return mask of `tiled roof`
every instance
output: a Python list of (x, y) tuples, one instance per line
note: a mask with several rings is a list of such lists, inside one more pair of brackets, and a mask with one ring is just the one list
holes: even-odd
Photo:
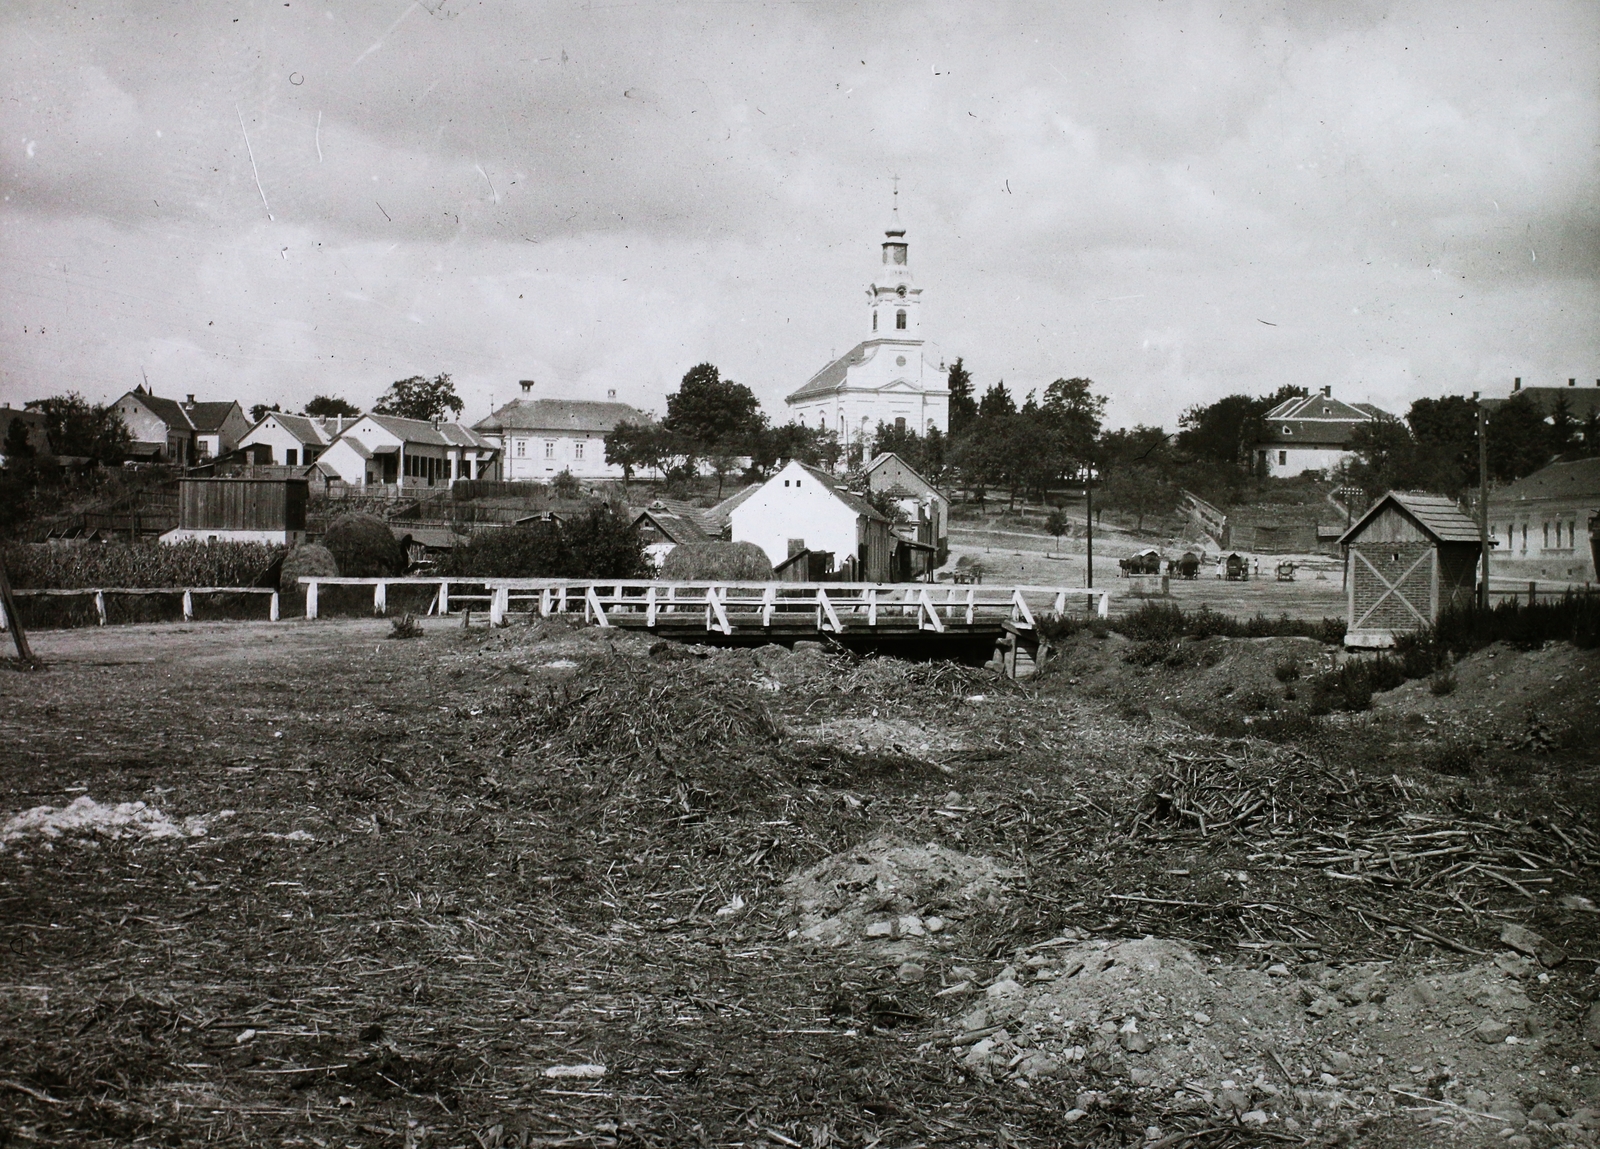
[(834, 392), (842, 385), (846, 378), (848, 368), (863, 362), (867, 359), (868, 342), (863, 342), (822, 368), (804, 385), (785, 399), (789, 403)]
[(325, 445), (332, 439), (325, 430), (320, 420), (305, 416), (278, 412), (269, 412), (263, 417), (262, 422), (269, 418), (273, 419), (301, 443), (311, 445)]
[(167, 424), (169, 431), (173, 429), (193, 429), (193, 425), (181, 404), (176, 401), (160, 397), (141, 391), (137, 391), (132, 394), (140, 402), (153, 414)]
[[(1553, 414), (1558, 400), (1566, 399), (1570, 417), (1581, 422), (1591, 413), (1600, 409), (1600, 385), (1579, 387), (1525, 387), (1512, 393), (1510, 397), (1525, 396), (1546, 416)], [(1492, 409), (1507, 400), (1500, 399), (1484, 399), (1484, 405)]]
[(1353, 405), (1320, 393), (1316, 393), (1309, 396), (1290, 398), (1275, 406), (1263, 417), (1267, 420), (1296, 419), (1322, 419), (1368, 421), (1377, 409), (1366, 405), (1361, 406)]
[(194, 429), (202, 433), (211, 433), (219, 430), (237, 405), (232, 401), (225, 402), (200, 402), (179, 404)]
[(814, 467), (801, 463), (801, 467), (821, 483), (828, 490), (858, 514), (882, 522), (891, 521), (861, 496), (845, 488), (838, 477)]
[(473, 426), (475, 430), (499, 434), (505, 431), (609, 433), (621, 422), (644, 424), (652, 422), (646, 414), (626, 403), (547, 398), (531, 400), (520, 399), (510, 402)]
[(470, 430), (457, 424), (435, 424), (431, 422), (378, 414), (365, 416), (404, 442), (438, 446), (476, 446), (490, 448), (489, 442)]
[(1588, 458), (1574, 461), (1553, 463), (1493, 493), (1490, 498), (1491, 504), (1549, 499), (1588, 500), (1600, 508), (1600, 458)]
[(1290, 398), (1273, 407), (1263, 418), (1261, 446), (1315, 448), (1347, 448), (1356, 428), (1380, 419), (1392, 418), (1373, 404), (1350, 404), (1319, 393), (1308, 396)]
[(711, 536), (718, 537), (727, 532), (730, 525), (732, 512), (746, 501), (765, 484), (756, 483), (748, 485), (742, 489), (713, 507), (700, 512), (697, 517), (703, 529)]
[(1346, 543), (1358, 539), (1365, 527), (1390, 503), (1399, 506), (1425, 531), (1441, 542), (1469, 542), (1476, 543), (1481, 541), (1478, 525), (1454, 500), (1445, 497), (1391, 491), (1376, 501), (1370, 509), (1341, 536), (1340, 543)]
[(679, 543), (706, 541), (711, 537), (692, 516), (669, 509), (660, 499), (651, 505), (637, 511), (634, 518), (636, 524), (640, 519), (649, 518), (663, 535), (672, 542)]

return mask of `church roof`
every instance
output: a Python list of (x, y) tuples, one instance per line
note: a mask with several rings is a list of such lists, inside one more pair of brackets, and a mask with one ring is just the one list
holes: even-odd
[(861, 343), (817, 372), (807, 383), (786, 398), (788, 403), (832, 393), (840, 389), (847, 376), (848, 368), (866, 361), (868, 346), (881, 341), (874, 340)]

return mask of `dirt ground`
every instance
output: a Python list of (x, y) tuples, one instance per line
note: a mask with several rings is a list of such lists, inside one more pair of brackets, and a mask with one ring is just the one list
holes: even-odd
[(0, 1143), (66, 1145), (569, 1146), (1424, 1145), (1592, 1146), (1600, 1142), (1600, 859), (1595, 651), (1490, 649), (1460, 663), (1448, 694), (1415, 682), (1376, 699), (1373, 710), (1251, 736), (1335, 652), (1310, 640), (1204, 640), (1153, 666), (1130, 663), (1125, 639), (1083, 635), (1037, 681), (1019, 686), (959, 665), (851, 658), (819, 647), (712, 650), (544, 623), (491, 631), (425, 618), (421, 638), (394, 641), (382, 619), (41, 631), (42, 672), (0, 669), (0, 922), (9, 958), (0, 971)]

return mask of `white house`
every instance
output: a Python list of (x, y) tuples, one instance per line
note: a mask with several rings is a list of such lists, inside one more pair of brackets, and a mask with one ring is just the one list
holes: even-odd
[(239, 448), (255, 447), (267, 449), (268, 457), (261, 461), (269, 465), (295, 466), (313, 463), (343, 431), (346, 424), (355, 422), (342, 417), (322, 418), (276, 412), (269, 412), (239, 440)]
[(499, 451), (486, 439), (460, 424), (436, 423), (368, 413), (349, 424), (315, 460), (324, 472), (353, 486), (394, 486), (401, 490), (446, 486), (459, 479), (499, 479)]
[[(621, 466), (606, 463), (604, 439), (619, 423), (650, 424), (649, 416), (630, 405), (616, 401), (613, 389), (604, 401), (551, 398), (513, 400), (473, 426), (473, 430), (502, 449), (504, 474), (508, 480), (547, 480), (565, 470), (580, 478), (623, 478)], [(533, 390), (534, 380), (523, 380), (520, 384), (525, 395)]]
[(895, 542), (890, 531), (890, 521), (862, 497), (844, 488), (835, 476), (792, 460), (732, 508), (730, 519), (732, 541), (751, 542), (761, 547), (775, 567), (801, 551), (832, 553), (835, 569), (845, 572), (852, 581), (888, 582), (892, 577)]
[(785, 400), (792, 421), (836, 433), (842, 446), (869, 445), (879, 423), (925, 434), (931, 429), (949, 433), (948, 370), (924, 343), (920, 313), (922, 289), (913, 284), (908, 263), (908, 246), (903, 228), (888, 229), (882, 248), (881, 280), (868, 287), (870, 337), (821, 369)]
[(1262, 476), (1294, 477), (1308, 470), (1330, 475), (1353, 457), (1350, 449), (1356, 427), (1391, 417), (1372, 404), (1349, 404), (1332, 397), (1330, 385), (1318, 394), (1288, 399), (1271, 409), (1263, 418), (1262, 440), (1255, 447), (1257, 473)]
[(233, 450), (251, 426), (237, 401), (197, 402), (193, 393), (183, 402), (158, 397), (141, 387), (123, 395), (112, 405), (131, 434), (130, 456), (188, 466)]

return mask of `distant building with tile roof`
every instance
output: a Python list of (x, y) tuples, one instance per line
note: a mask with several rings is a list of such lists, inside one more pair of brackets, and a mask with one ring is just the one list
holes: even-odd
[[(619, 423), (651, 424), (651, 417), (631, 405), (616, 401), (614, 389), (605, 401), (558, 398), (520, 398), (506, 404), (473, 426), (475, 431), (502, 449), (505, 479), (546, 481), (565, 470), (580, 478), (624, 478), (621, 466), (606, 462), (604, 439)], [(524, 394), (530, 393), (535, 385), (531, 379), (520, 381)]]
[(459, 424), (408, 419), (390, 415), (366, 414), (350, 422), (317, 457), (315, 465), (353, 487), (386, 486), (401, 492), (444, 486), (463, 479), (500, 479), (499, 450), (488, 438)]
[[(1569, 417), (1580, 423), (1600, 409), (1600, 379), (1596, 379), (1593, 386), (1579, 386), (1577, 378), (1568, 378), (1566, 387), (1554, 386), (1523, 386), (1519, 376), (1514, 381), (1510, 397), (1523, 396), (1532, 402), (1546, 418), (1552, 416), (1561, 402), (1565, 401)], [(1492, 407), (1505, 400), (1486, 399), (1485, 404)]]
[(930, 429), (949, 433), (948, 370), (927, 345), (922, 332), (920, 310), (922, 289), (914, 285), (909, 268), (906, 231), (897, 225), (884, 233), (880, 278), (868, 288), (870, 337), (826, 365), (784, 400), (792, 421), (837, 434), (842, 447), (869, 446), (879, 423), (924, 434)]
[(1352, 404), (1333, 398), (1331, 386), (1325, 386), (1318, 394), (1288, 399), (1273, 408), (1264, 416), (1261, 440), (1255, 446), (1256, 473), (1262, 476), (1291, 477), (1310, 471), (1332, 474), (1352, 458), (1351, 448), (1356, 427), (1394, 418), (1372, 404)]
[(252, 425), (237, 401), (197, 402), (192, 393), (182, 402), (156, 396), (142, 386), (125, 394), (112, 405), (129, 431), (132, 439), (129, 450), (131, 457), (188, 466), (235, 450)]
[(1552, 578), (1590, 582), (1600, 577), (1600, 486), (1600, 457), (1554, 463), (1492, 492), (1488, 500), (1489, 535), (1492, 543), (1491, 559), (1494, 574), (1528, 578)]
[(264, 451), (265, 457), (256, 460), (268, 465), (302, 466), (314, 462), (343, 431), (346, 426), (355, 424), (356, 417), (317, 417), (268, 411), (240, 440), (240, 448), (257, 447), (256, 456)]

